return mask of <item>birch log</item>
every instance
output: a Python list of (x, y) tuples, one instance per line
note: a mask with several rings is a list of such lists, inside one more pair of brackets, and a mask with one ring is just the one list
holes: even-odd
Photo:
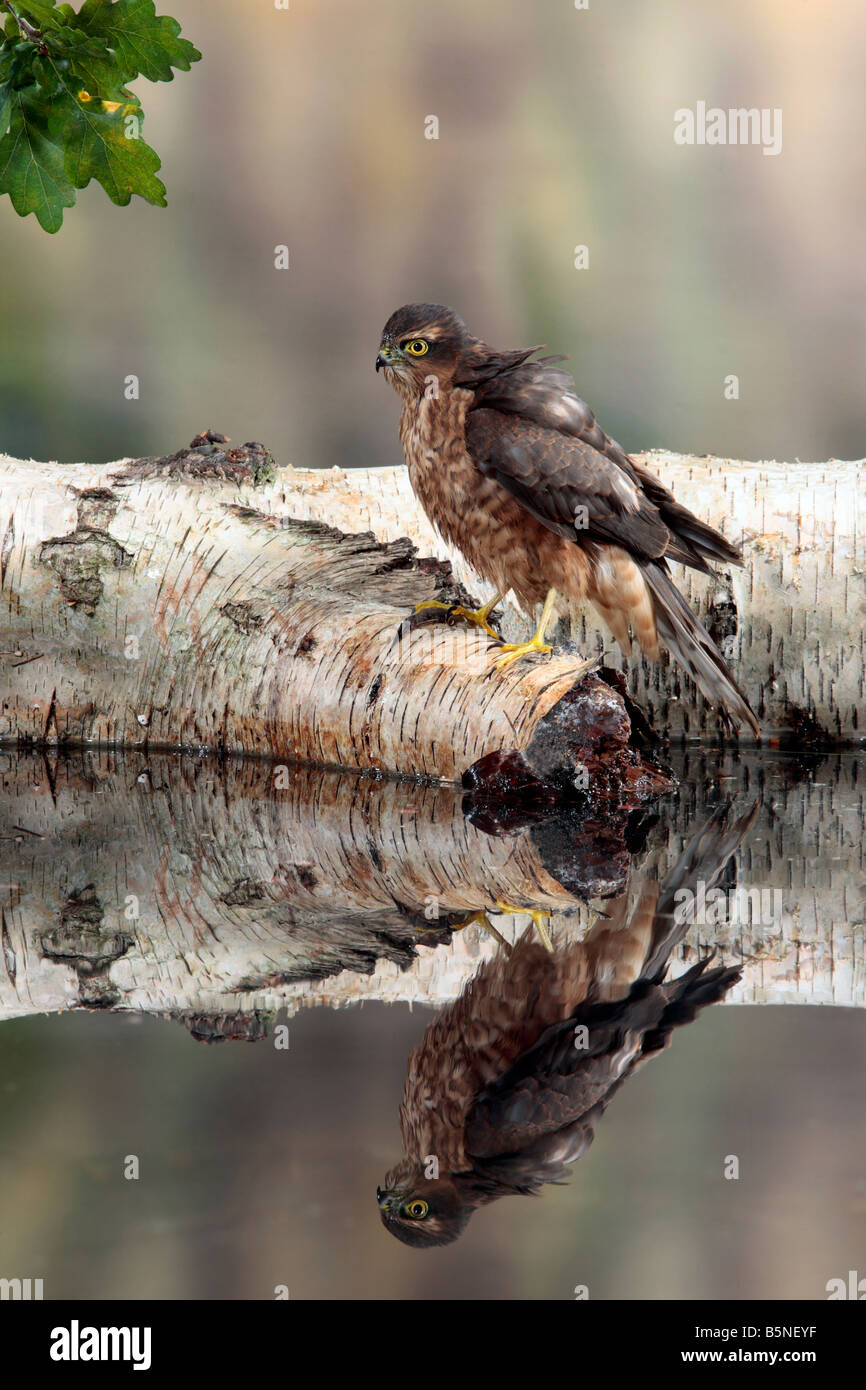
[[(759, 718), (764, 736), (796, 743), (858, 742), (866, 736), (866, 505), (862, 460), (819, 463), (749, 462), (655, 451), (635, 457), (661, 478), (681, 502), (743, 547), (745, 567), (722, 570), (712, 579), (674, 564), (675, 578), (726, 657)], [(405, 468), (386, 467), (348, 472), (281, 469), (268, 505), (351, 529), (371, 529), (381, 540), (407, 535), (423, 552), (451, 560), (456, 578), (489, 596), (471, 575), (461, 557), (439, 539), (415, 501)], [(624, 662), (612, 637), (588, 608), (560, 627), (558, 639), (572, 638), (582, 652), (629, 672), (629, 691), (657, 731), (673, 738), (698, 738), (719, 733), (718, 717), (685, 675), (664, 656), (659, 663)], [(509, 641), (527, 632), (526, 620), (510, 607), (502, 630)]]
[[(273, 723), (285, 715), (284, 691), (260, 672), (265, 648), (321, 694), (321, 647), (345, 646), (348, 604), (359, 595), (358, 533), (371, 532), (385, 547), (412, 542), (421, 554), (451, 562), (457, 587), (488, 596), (461, 558), (439, 539), (418, 506), (402, 466), (345, 471), (259, 467), (265, 451), (223, 450), (206, 443), (171, 458), (103, 465), (38, 465), (0, 457), (0, 593), (3, 605), (0, 676), (13, 697), (0, 712), (0, 739), (51, 736), (176, 743), (176, 739), (259, 750), (274, 744)], [(864, 734), (863, 698), (866, 685), (866, 508), (860, 462), (755, 463), (654, 452), (640, 457), (695, 512), (743, 545), (746, 564), (709, 579), (675, 565), (676, 579), (723, 650), (757, 713), (765, 736), (794, 744), (862, 741)], [(630, 692), (657, 731), (677, 739), (718, 733), (717, 715), (666, 657), (652, 665), (624, 662), (611, 638), (586, 609), (558, 632), (590, 660), (600, 656), (629, 673)], [(345, 575), (339, 602), (315, 609), (321, 624), (319, 656), (302, 651), (306, 633), (282, 630), (268, 606), (285, 607), (288, 583), (279, 584), (280, 557), (313, 540), (296, 526), (305, 519), (354, 535), (356, 552), (340, 556)], [(493, 660), (485, 643), (466, 630), (418, 634), (414, 651), (422, 658), (420, 756), (405, 770), (452, 778), (465, 755), (441, 750), (442, 704), (459, 712), (462, 685), (443, 673), (443, 647), (478, 674)], [(413, 600), (445, 592), (443, 570), (420, 562), (410, 581), (407, 548), (380, 559), (379, 602), (405, 614)], [(571, 657), (545, 667), (523, 665), (502, 692), (535, 712), (574, 684), (585, 667)], [(382, 708), (354, 723), (351, 752), (304, 729), (303, 756), (391, 768), (407, 749), (366, 745)], [(208, 671), (239, 658), (250, 667), (245, 693), (257, 695), (262, 718), (202, 698), (218, 686)], [(63, 678), (56, 692), (51, 674), (77, 650), (89, 668), (84, 684), (114, 691), (104, 710), (97, 699), (76, 699)], [(357, 711), (377, 678), (351, 662), (347, 692)], [(507, 721), (482, 698), (474, 723), (493, 720), (487, 748), (501, 742)], [(312, 550), (299, 582), (306, 597), (327, 566), (327, 556)], [(506, 602), (502, 631), (507, 640), (527, 634), (527, 622)], [(138, 670), (129, 663), (127, 638), (150, 648)], [(244, 591), (206, 614), (220, 586)], [(189, 668), (185, 684), (166, 676), (170, 657)], [(468, 733), (465, 753), (478, 753), (477, 729)], [(219, 631), (223, 619), (250, 642)], [(481, 687), (475, 679), (468, 703), (478, 702)], [(171, 716), (186, 702), (179, 730)]]
[[(442, 561), (418, 559), (405, 536), (380, 543), (370, 534), (349, 534), (321, 519), (293, 515), (292, 470), (261, 486), (273, 469), (262, 445), (230, 449), (222, 437), (207, 433), (172, 457), (103, 465), (46, 465), (0, 459), (0, 742), (30, 745), (95, 744), (153, 747), (208, 747), (452, 781), (493, 775), (490, 756), (510, 752), (528, 779), (551, 785), (589, 779), (589, 791), (645, 795), (671, 785), (629, 747), (630, 725), (621, 696), (591, 673), (594, 663), (572, 652), (494, 672), (498, 646), (476, 629), (437, 623), (401, 635), (403, 621), (423, 599), (470, 602)], [(342, 490), (331, 481), (336, 512)]]
[[(140, 1010), (182, 1021), (199, 1037), (257, 1037), (277, 1010), (375, 999), (439, 1005), (458, 994), (495, 943), (476, 927), (453, 931), (469, 913), (501, 903), (551, 912), (560, 931), (580, 932), (587, 923), (586, 899), (622, 893), (628, 882), (627, 817), (602, 825), (566, 819), (544, 820), (510, 834), (492, 835), (477, 827), (457, 790), (299, 769), (280, 787), (264, 761), (103, 752), (63, 756), (0, 752), (0, 1018), (62, 1009), (105, 1008)], [(678, 953), (686, 962), (713, 943), (726, 963), (744, 963), (744, 979), (731, 996), (734, 1001), (863, 1004), (865, 992), (866, 871), (862, 854), (862, 807), (855, 755), (826, 758), (805, 782), (792, 779), (787, 761), (699, 754), (680, 769), (684, 791), (661, 806), (662, 819), (631, 866), (633, 887), (645, 876), (663, 876), (713, 808), (706, 791), (722, 781), (742, 809), (761, 791), (759, 817), (737, 855), (727, 883), (758, 894), (758, 909), (735, 904), (724, 920), (696, 923)], [(495, 919), (505, 936), (527, 924), (518, 917)]]

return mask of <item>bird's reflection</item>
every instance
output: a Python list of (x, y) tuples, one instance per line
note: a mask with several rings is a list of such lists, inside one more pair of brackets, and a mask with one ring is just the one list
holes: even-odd
[(551, 952), (530, 928), (511, 950), (502, 949), (481, 967), (460, 997), (436, 1018), (411, 1056), (400, 1109), (404, 1159), (388, 1173), (376, 1196), (384, 1226), (401, 1241), (419, 1248), (445, 1244), (460, 1236), (475, 1209), (505, 1195), (536, 1194), (544, 1183), (561, 1181), (593, 1140), (595, 1125), (618, 1088), (648, 1057), (668, 1045), (674, 1029), (693, 1020), (700, 1009), (721, 999), (740, 976), (740, 970), (714, 963), (711, 953), (677, 978), (667, 979), (671, 953), (690, 927), (689, 896), (716, 883), (755, 819), (756, 807), (735, 820), (727, 810), (718, 813), (696, 834), (663, 882), (646, 881), (636, 894), (616, 900), (580, 942), (554, 940)]

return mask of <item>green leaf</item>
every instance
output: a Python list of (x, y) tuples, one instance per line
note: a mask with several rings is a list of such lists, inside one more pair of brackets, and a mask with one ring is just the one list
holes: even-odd
[(192, 63), (202, 56), (190, 41), (180, 38), (180, 23), (168, 16), (156, 16), (154, 0), (86, 0), (77, 17), (77, 26), (91, 36), (103, 39), (116, 54), (119, 77), (127, 82), (139, 74), (152, 81), (170, 81), (173, 77), (172, 68), (188, 71)]
[(125, 85), (140, 75), (152, 81), (172, 81), (174, 69), (188, 70), (202, 56), (189, 41), (180, 37), (180, 23), (168, 16), (157, 16), (154, 0), (85, 0), (78, 13), (68, 4), (54, 5), (47, 0), (18, 0), (15, 12), (41, 33), (41, 40), (28, 37), (7, 14), (0, 35), (0, 194), (8, 193), (18, 214), (34, 213), (44, 228), (54, 233), (61, 226), (64, 208), (75, 204), (75, 191), (96, 178), (114, 203), (125, 206), (135, 194), (158, 206), (165, 206), (165, 187), (156, 176), (162, 161), (141, 137), (142, 112), (138, 97)]
[(95, 97), (83, 99), (68, 81), (64, 81), (64, 97), (52, 104), (49, 127), (66, 146), (65, 175), (74, 188), (84, 188), (94, 177), (102, 185), (111, 200), (118, 205), (127, 205), (134, 194), (158, 206), (166, 206), (164, 184), (155, 176), (162, 163), (156, 153), (141, 137), (130, 133), (141, 128), (142, 112), (136, 101), (108, 102)]
[(59, 27), (62, 21), (54, 5), (48, 0), (21, 0), (21, 3), (13, 3), (13, 9), (35, 27), (42, 30)]
[(81, 80), (81, 85), (92, 95), (116, 99), (124, 90), (124, 79), (117, 66), (114, 55), (106, 47), (104, 41), (93, 39), (77, 30), (69, 28), (45, 41), (51, 56), (41, 61), (53, 63), (59, 75), (71, 69)]
[(9, 55), (8, 73), (4, 64), (4, 76), (14, 92), (34, 84), (34, 66), (38, 56), (38, 51), (34, 45), (29, 43), (24, 43), (13, 47)]
[[(65, 173), (63, 147), (48, 130), (49, 107), (41, 104), (36, 93), (15, 92), (6, 98), (5, 105), (9, 108), (10, 130), (0, 141), (0, 193), (8, 193), (16, 212), (23, 217), (33, 212), (44, 230), (55, 233), (62, 225), (63, 209), (74, 205), (76, 196)], [(4, 106), (4, 96), (0, 90), (0, 107)]]

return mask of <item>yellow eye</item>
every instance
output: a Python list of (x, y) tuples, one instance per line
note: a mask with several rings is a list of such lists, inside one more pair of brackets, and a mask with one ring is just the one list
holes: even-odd
[(405, 1208), (406, 1215), (413, 1219), (422, 1219), (427, 1215), (429, 1208), (427, 1202), (420, 1199), (414, 1199), (407, 1204)]
[(419, 357), (427, 353), (429, 349), (429, 345), (427, 341), (420, 339), (411, 340), (404, 345), (406, 352), (413, 356)]

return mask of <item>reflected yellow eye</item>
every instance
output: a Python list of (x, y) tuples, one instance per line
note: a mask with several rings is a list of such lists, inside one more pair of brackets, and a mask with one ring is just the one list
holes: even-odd
[(409, 1202), (404, 1209), (406, 1215), (413, 1219), (422, 1219), (427, 1215), (429, 1208), (427, 1202), (420, 1199), (416, 1199)]
[(404, 350), (413, 356), (419, 357), (426, 354), (429, 349), (429, 345), (427, 341), (419, 338), (407, 342), (404, 346)]

